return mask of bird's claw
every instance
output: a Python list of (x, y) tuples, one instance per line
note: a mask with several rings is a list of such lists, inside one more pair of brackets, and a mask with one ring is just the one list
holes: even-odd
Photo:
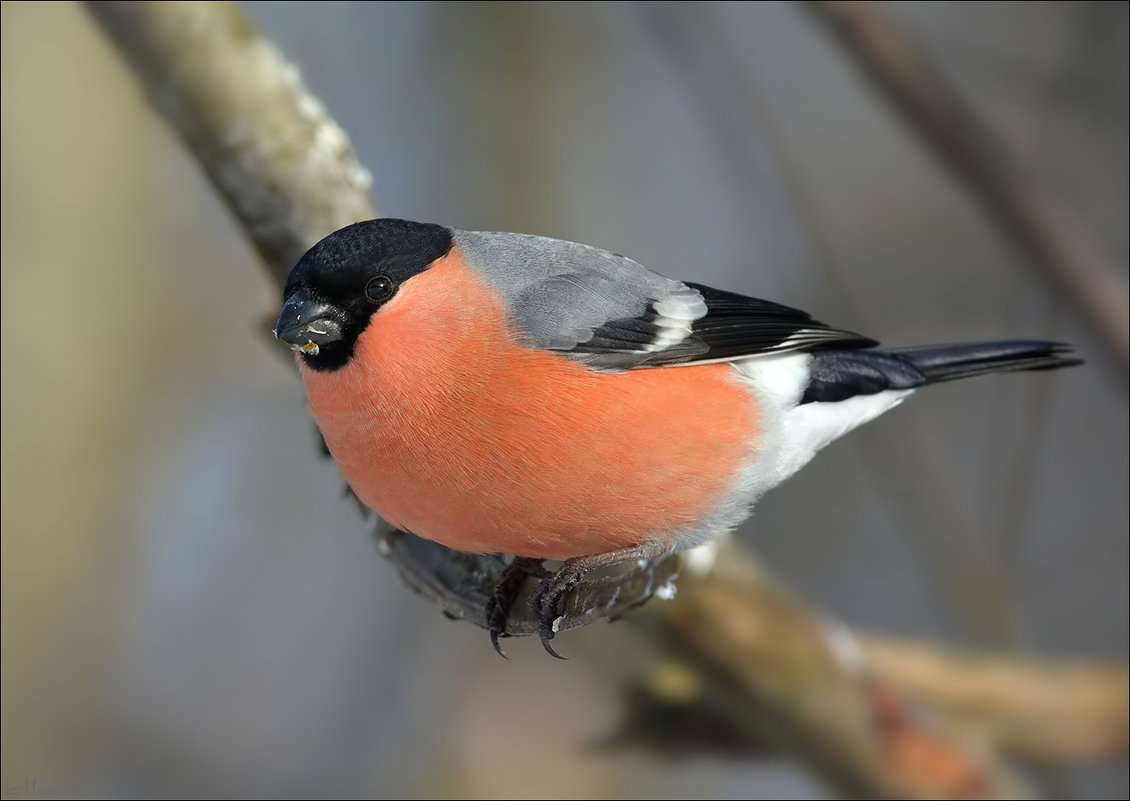
[(499, 638), (505, 631), (509, 610), (509, 606), (499, 601), (497, 588), (496, 594), (489, 599), (486, 606), (486, 614), (487, 626), (491, 643), (496, 653), (505, 659), (509, 658), (500, 647)]
[(544, 578), (529, 599), (529, 606), (538, 624), (538, 633), (543, 647), (549, 655), (559, 659), (566, 659), (553, 648), (550, 642), (555, 636), (555, 625), (561, 616), (558, 610), (558, 602), (573, 585), (577, 583), (579, 576), (574, 576), (571, 571), (564, 567), (555, 573)]

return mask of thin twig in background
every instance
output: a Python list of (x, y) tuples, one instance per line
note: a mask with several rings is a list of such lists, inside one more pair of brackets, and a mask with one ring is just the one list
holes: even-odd
[(864, 1), (811, 2), (810, 6), (889, 101), (981, 203), (1053, 289), (1064, 294), (1107, 351), (1114, 373), (1125, 383), (1130, 379), (1130, 301), (1124, 272), (1117, 269), (1080, 225), (1062, 208), (1016, 169), (1009, 157), (971, 111), (914, 48), (878, 5)]
[[(748, 556), (734, 553), (706, 577), (684, 576), (674, 602), (652, 604), (637, 622), (672, 649), (693, 657), (703, 674), (733, 688), (740, 703), (732, 706), (739, 723), (809, 766), (844, 792), (880, 797), (1014, 797), (1026, 791), (993, 755), (910, 713), (908, 704), (859, 652), (851, 634), (830, 624), (789, 594)], [(262, 39), (239, 9), (227, 3), (89, 3), (87, 8), (122, 51), (156, 107), (183, 138), (241, 221), (278, 281), (306, 246), (332, 229), (375, 213), (366, 195), (367, 181), (343, 134), (301, 85), (296, 70)], [(501, 560), (461, 555), (433, 546), (425, 559), (404, 555), (399, 544), (421, 542), (398, 534), (381, 539), (394, 563), (424, 582), (447, 610), (482, 624), (482, 587), (497, 578)]]

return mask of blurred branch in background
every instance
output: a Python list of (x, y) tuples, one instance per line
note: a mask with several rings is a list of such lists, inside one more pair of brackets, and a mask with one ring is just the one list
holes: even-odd
[[(992, 745), (1051, 760), (1091, 758), (1125, 753), (1126, 675), (1124, 668), (1072, 670), (1090, 690), (1059, 691), (1061, 707), (1042, 707), (1025, 693), (1046, 693), (1047, 682), (1017, 683), (1026, 689), (1010, 699), (977, 680), (976, 664), (938, 652), (923, 671), (919, 648), (888, 643), (859, 648), (852, 634), (829, 623), (785, 591), (748, 556), (730, 552), (715, 570), (702, 577), (692, 576), (690, 559), (683, 559), (676, 601), (653, 604), (632, 619), (691, 666), (700, 685), (729, 696), (720, 714), (752, 739), (799, 758), (844, 793), (883, 797), (1015, 797), (1026, 791), (992, 755)], [(359, 165), (343, 133), (302, 86), (295, 69), (261, 38), (237, 6), (224, 3), (90, 3), (86, 7), (124, 54), (153, 103), (187, 143), (255, 243), (276, 280), (281, 282), (294, 259), (317, 238), (354, 220), (376, 216), (367, 193), (367, 172)], [(481, 624), (482, 598), (472, 590), (496, 579), (501, 562), (496, 557), (472, 558), (448, 553), (434, 568), (447, 570), (445, 610)], [(1038, 746), (983, 733), (1018, 728), (1002, 721), (1031, 714), (1028, 735), (1044, 729), (1043, 721), (1063, 715), (1083, 732), (1073, 739), (1074, 751), (1045, 738)], [(985, 747), (971, 744), (935, 719), (966, 725)], [(1041, 669), (1017, 662), (1012, 677), (1043, 676)], [(929, 712), (921, 715), (895, 688), (903, 685)], [(982, 693), (958, 694), (946, 688), (982, 686)], [(386, 550), (402, 570), (410, 567), (392, 546)], [(382, 542), (396, 544), (400, 535), (386, 535)]]
[(911, 697), (925, 701), (965, 729), (978, 734), (986, 742), (1014, 756), (1051, 765), (1106, 758), (1125, 758), (1128, 747), (1128, 715), (1130, 690), (1125, 669), (950, 651), (932, 645), (901, 642), (874, 635), (860, 637), (865, 656), (874, 669)]
[(1130, 376), (1130, 310), (1125, 272), (1118, 270), (1075, 219), (1017, 170), (1008, 154), (889, 18), (879, 5), (864, 1), (812, 2), (810, 6), (889, 101), (969, 189), (1056, 291), (1065, 295), (1107, 350), (1113, 371), (1125, 385)]

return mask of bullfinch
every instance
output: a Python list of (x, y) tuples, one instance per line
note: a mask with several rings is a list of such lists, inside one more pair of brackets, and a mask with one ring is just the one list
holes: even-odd
[[(741, 524), (760, 495), (790, 477), (831, 441), (895, 406), (923, 385), (999, 371), (1054, 369), (1079, 363), (1064, 344), (1026, 340), (882, 349), (870, 338), (826, 325), (791, 307), (661, 275), (626, 257), (587, 245), (530, 235), (463, 231), (440, 225), (385, 218), (356, 223), (327, 236), (302, 256), (288, 277), (275, 336), (295, 350), (312, 416), (353, 493), (391, 525), (459, 551), (515, 555), (513, 567), (541, 580), (530, 601), (549, 653), (559, 598), (589, 570), (632, 560), (648, 560), (702, 543)], [(493, 644), (504, 631), (516, 581), (504, 578), (486, 614)], [(541, 570), (541, 560), (563, 560), (556, 572)]]

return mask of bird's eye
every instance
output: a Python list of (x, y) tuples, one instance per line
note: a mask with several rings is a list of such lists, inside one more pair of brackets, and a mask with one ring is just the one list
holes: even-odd
[(374, 303), (381, 303), (388, 300), (395, 293), (396, 285), (388, 276), (379, 275), (372, 278), (367, 282), (364, 292), (367, 299)]

